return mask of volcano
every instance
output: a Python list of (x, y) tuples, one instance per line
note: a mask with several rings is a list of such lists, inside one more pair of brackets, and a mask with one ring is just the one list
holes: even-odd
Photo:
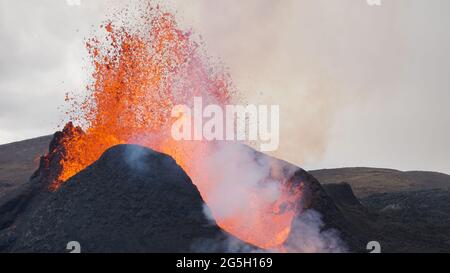
[[(195, 252), (199, 251), (220, 252), (257, 249), (234, 238), (217, 227), (213, 220), (207, 218), (204, 212), (207, 208), (203, 202), (197, 189), (186, 174), (171, 157), (140, 146), (132, 145), (118, 145), (106, 151), (99, 160), (73, 177), (55, 192), (42, 191), (27, 191), (31, 203), (35, 204), (18, 217), (13, 233), (20, 234), (12, 245), (8, 247), (11, 252), (64, 252), (68, 241), (78, 241), (85, 252)], [(35, 179), (31, 184), (38, 183)]]
[[(56, 190), (50, 189), (57, 170), (61, 152), (60, 139), (71, 130), (55, 133), (50, 145), (49, 154), (43, 157), (39, 168), (27, 183), (0, 199), (0, 252), (67, 252), (66, 246), (69, 241), (79, 241), (83, 252), (241, 252), (262, 251), (258, 247), (237, 238), (225, 231), (217, 225), (197, 188), (188, 176), (172, 157), (138, 145), (118, 145), (107, 149), (99, 159), (64, 183)], [(293, 187), (302, 187), (303, 194), (296, 211), (290, 232), (281, 249), (285, 251), (308, 251), (309, 237), (323, 237), (326, 244), (320, 251), (362, 251), (367, 241), (363, 233), (349, 222), (339, 208), (314, 177), (302, 169), (295, 166), (296, 170), (289, 181)], [(320, 215), (316, 233), (311, 236), (307, 218), (315, 214)], [(254, 151), (255, 160), (267, 157), (288, 169), (294, 168), (288, 163)], [(337, 239), (333, 242), (326, 242), (332, 237)]]
[[(195, 251), (199, 246), (212, 245), (207, 242), (222, 236), (203, 229), (210, 223), (234, 242), (236, 238), (245, 243), (243, 248), (254, 246), (267, 251), (294, 252), (338, 252), (357, 249), (361, 241), (349, 226), (344, 216), (316, 179), (299, 167), (258, 152), (243, 144), (258, 144), (254, 134), (227, 139), (246, 128), (239, 122), (246, 120), (248, 103), (240, 103), (244, 98), (239, 95), (226, 69), (215, 64), (203, 51), (191, 31), (180, 29), (173, 14), (158, 8), (148, 7), (142, 10), (137, 23), (108, 20), (99, 27), (101, 32), (85, 41), (93, 70), (83, 96), (67, 93), (65, 99), (68, 104), (65, 113), (68, 123), (62, 131), (55, 134), (47, 155), (41, 158), (39, 168), (32, 177), (29, 184), (2, 199), (0, 209), (5, 211), (0, 220), (3, 231), (0, 240), (10, 251), (60, 251), (62, 242), (81, 240), (85, 251), (112, 252)], [(203, 109), (195, 106), (197, 98), (206, 105), (223, 110), (233, 106), (246, 107), (238, 119), (226, 123), (226, 141), (217, 134), (212, 138), (204, 136), (205, 131), (194, 130), (194, 141), (189, 137), (178, 139), (173, 129), (180, 119), (175, 110), (179, 108)], [(160, 157), (172, 158), (170, 167), (159, 165)], [(258, 130), (261, 145), (266, 143), (264, 130)], [(277, 132), (276, 119), (270, 118), (270, 129)], [(220, 122), (215, 122), (210, 131), (219, 132)], [(185, 115), (186, 126), (181, 126), (184, 135), (190, 115)], [(170, 176), (185, 171), (184, 178)], [(194, 125), (199, 117), (206, 116), (194, 114)], [(136, 168), (130, 172), (130, 159)], [(165, 154), (152, 156), (157, 151)], [(174, 205), (182, 200), (180, 207)], [(198, 129), (207, 126), (193, 126)]]

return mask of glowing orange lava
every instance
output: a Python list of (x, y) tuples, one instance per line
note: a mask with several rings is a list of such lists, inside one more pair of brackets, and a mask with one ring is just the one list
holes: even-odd
[[(233, 97), (229, 76), (225, 73), (215, 70), (202, 56), (199, 47), (189, 34), (179, 29), (172, 14), (163, 12), (159, 8), (150, 10), (142, 19), (145, 27), (134, 30), (109, 23), (102, 27), (107, 37), (89, 39), (86, 45), (92, 60), (94, 70), (92, 83), (87, 87), (87, 97), (81, 102), (67, 96), (67, 100), (73, 104), (70, 117), (74, 122), (82, 125), (84, 131), (73, 129), (72, 136), (62, 140), (66, 153), (61, 161), (62, 171), (58, 180), (52, 185), (55, 189), (62, 183), (98, 159), (105, 150), (114, 145), (126, 143), (140, 144), (171, 155), (188, 174), (208, 205), (211, 189), (219, 185), (214, 181), (210, 181), (206, 161), (209, 153), (213, 153), (214, 145), (199, 141), (182, 142), (173, 140), (170, 135), (170, 127), (173, 121), (170, 115), (172, 107), (177, 104), (191, 105), (193, 96), (202, 96), (204, 101), (224, 106), (230, 103)], [(294, 210), (280, 211), (281, 204), (288, 202), (294, 203), (299, 195), (282, 190), (277, 200), (269, 203), (261, 199), (258, 192), (253, 192), (247, 209), (224, 217), (212, 210), (218, 225), (240, 239), (264, 248), (272, 248), (282, 244), (289, 234), (291, 221), (294, 215)]]

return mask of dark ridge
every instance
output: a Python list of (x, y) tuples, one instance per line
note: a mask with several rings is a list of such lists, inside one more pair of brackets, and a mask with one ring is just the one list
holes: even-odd
[(441, 173), (421, 171), (411, 171), (405, 172), (391, 169), (357, 167), (353, 168), (326, 169), (310, 171), (322, 184), (326, 184), (344, 182), (349, 183), (358, 198), (363, 198), (377, 193), (410, 191), (434, 189), (450, 189), (450, 175)]
[(338, 205), (345, 206), (353, 206), (358, 207), (362, 209), (362, 205), (355, 195), (354, 195), (353, 191), (351, 187), (348, 183), (344, 182), (340, 182), (342, 183), (327, 184), (323, 185), (323, 186), (325, 190), (332, 198)]
[(293, 176), (292, 181), (297, 181), (304, 185), (304, 191), (305, 193), (302, 201), (304, 209), (298, 211), (292, 225), (293, 228), (288, 238), (287, 245), (295, 244), (295, 238), (303, 236), (302, 230), (296, 230), (294, 226), (301, 226), (302, 219), (305, 212), (312, 210), (320, 213), (324, 225), (321, 229), (323, 234), (327, 234), (334, 233), (333, 237), (339, 236), (347, 250), (351, 252), (365, 252), (365, 247), (371, 235), (368, 230), (364, 230), (358, 226), (359, 223), (348, 217), (346, 210), (338, 205), (332, 197), (312, 175), (300, 168)]
[(0, 198), (8, 193), (13, 191), (29, 180), (29, 178), (38, 166), (39, 161), (39, 157), (43, 155), (47, 152), (49, 143), (53, 136), (44, 136), (36, 138), (0, 145)]

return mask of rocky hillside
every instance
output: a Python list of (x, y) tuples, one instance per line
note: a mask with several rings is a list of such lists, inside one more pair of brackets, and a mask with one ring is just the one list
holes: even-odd
[(371, 168), (357, 167), (359, 168), (348, 168), (328, 169), (309, 171), (314, 176), (323, 184), (346, 182), (350, 184), (356, 195), (360, 198), (366, 197), (372, 194), (393, 192), (412, 191), (434, 189), (450, 189), (450, 175), (435, 172), (417, 171), (407, 171), (405, 172), (391, 169)]
[(36, 138), (12, 143), (8, 144), (0, 145), (0, 197), (11, 190), (15, 188), (19, 185), (27, 181), (35, 170), (36, 170), (39, 164), (39, 157), (47, 152), (52, 136), (44, 136)]
[[(128, 219), (134, 223), (141, 222), (140, 215), (148, 214), (142, 206), (138, 215), (124, 209), (119, 217), (112, 212), (128, 206), (136, 207), (127, 196), (139, 195), (131, 198), (155, 200), (144, 206), (158, 206), (151, 191), (139, 192), (136, 187), (140, 182), (145, 190), (147, 184), (158, 184), (156, 180), (151, 179), (145, 182), (139, 177), (127, 177), (127, 183), (122, 185), (121, 174), (113, 175), (120, 180), (109, 179), (95, 184), (88, 182), (98, 180), (101, 173), (109, 177), (117, 168), (108, 169), (108, 161), (115, 162), (109, 155), (117, 150), (109, 151), (95, 164), (74, 177), (55, 194), (49, 195), (36, 195), (41, 189), (42, 185), (27, 182), (39, 163), (37, 158), (48, 150), (51, 136), (47, 136), (0, 146), (0, 231), (0, 249), (11, 251), (61, 251), (61, 242), (73, 237), (94, 242), (85, 244), (90, 251), (109, 251), (114, 250), (113, 246), (95, 244), (97, 235), (101, 237), (101, 230), (107, 229), (121, 218)], [(448, 206), (450, 198), (450, 176), (441, 173), (414, 171), (406, 172), (389, 169), (365, 168), (341, 168), (306, 172), (300, 169), (294, 176), (293, 181), (309, 181), (307, 185), (310, 191), (307, 207), (319, 211), (328, 227), (339, 229), (344, 238), (359, 251), (363, 250), (365, 241), (374, 240), (381, 242), (383, 252), (450, 252), (450, 210)], [(130, 234), (125, 241), (136, 242), (137, 238), (132, 234), (138, 234), (134, 226), (124, 226), (119, 232)], [(118, 250), (150, 251), (134, 243), (128, 244), (117, 236), (117, 241), (129, 248)], [(221, 240), (224, 233), (213, 225), (209, 231), (199, 231), (218, 235), (211, 237)], [(97, 208), (110, 217), (99, 217), (89, 204), (98, 199)], [(202, 202), (193, 188), (188, 191), (196, 207)], [(43, 243), (47, 239), (56, 236), (60, 242), (57, 246)], [(78, 222), (77, 210), (88, 217), (88, 221)], [(179, 249), (185, 251), (192, 242), (183, 245), (183, 239), (179, 239)], [(190, 229), (191, 234), (183, 237), (193, 238), (198, 231)], [(210, 244), (193, 244), (199, 247), (211, 247)], [(167, 214), (165, 209), (154, 213)], [(59, 235), (54, 227), (65, 232)], [(156, 246), (153, 251), (165, 251)], [(217, 252), (228, 246), (222, 244)], [(184, 222), (183, 215), (179, 215), (179, 220)], [(124, 162), (117, 162), (113, 165), (123, 165)], [(114, 203), (127, 205), (115, 207)], [(68, 222), (70, 226), (60, 226)], [(139, 230), (147, 234), (149, 230)], [(115, 234), (113, 230), (107, 233)], [(85, 193), (83, 188), (89, 189)], [(35, 176), (41, 175), (38, 171)]]

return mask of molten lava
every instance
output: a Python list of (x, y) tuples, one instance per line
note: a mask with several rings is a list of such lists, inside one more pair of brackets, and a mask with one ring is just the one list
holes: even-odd
[[(198, 44), (192, 39), (191, 34), (179, 29), (172, 14), (163, 12), (159, 8), (148, 11), (141, 19), (145, 22), (137, 29), (116, 26), (111, 22), (102, 27), (107, 37), (88, 39), (86, 46), (92, 60), (94, 71), (91, 84), (87, 88), (87, 95), (82, 101), (69, 97), (65, 99), (71, 103), (70, 119), (82, 126), (84, 131), (73, 128), (70, 136), (62, 140), (65, 152), (60, 163), (62, 170), (57, 181), (52, 185), (55, 190), (62, 183), (98, 159), (107, 148), (118, 144), (131, 143), (146, 146), (166, 153), (172, 156), (187, 173), (199, 190), (208, 205), (214, 201), (211, 192), (221, 186), (208, 167), (209, 156), (215, 152), (216, 146), (213, 142), (197, 141), (174, 141), (170, 135), (170, 127), (173, 121), (170, 114), (173, 106), (179, 104), (191, 105), (193, 96), (201, 96), (204, 101), (224, 106), (232, 102), (235, 95), (228, 75), (213, 68), (201, 54)], [(246, 210), (238, 210), (223, 216), (214, 206), (210, 206), (218, 225), (240, 239), (264, 248), (274, 248), (282, 244), (289, 234), (291, 222), (295, 212), (293, 206), (298, 200), (301, 193), (285, 187), (287, 181), (278, 181), (280, 188), (278, 196), (268, 198), (264, 197), (264, 189), (245, 193), (248, 198)], [(233, 196), (229, 196), (229, 201), (233, 203)]]

